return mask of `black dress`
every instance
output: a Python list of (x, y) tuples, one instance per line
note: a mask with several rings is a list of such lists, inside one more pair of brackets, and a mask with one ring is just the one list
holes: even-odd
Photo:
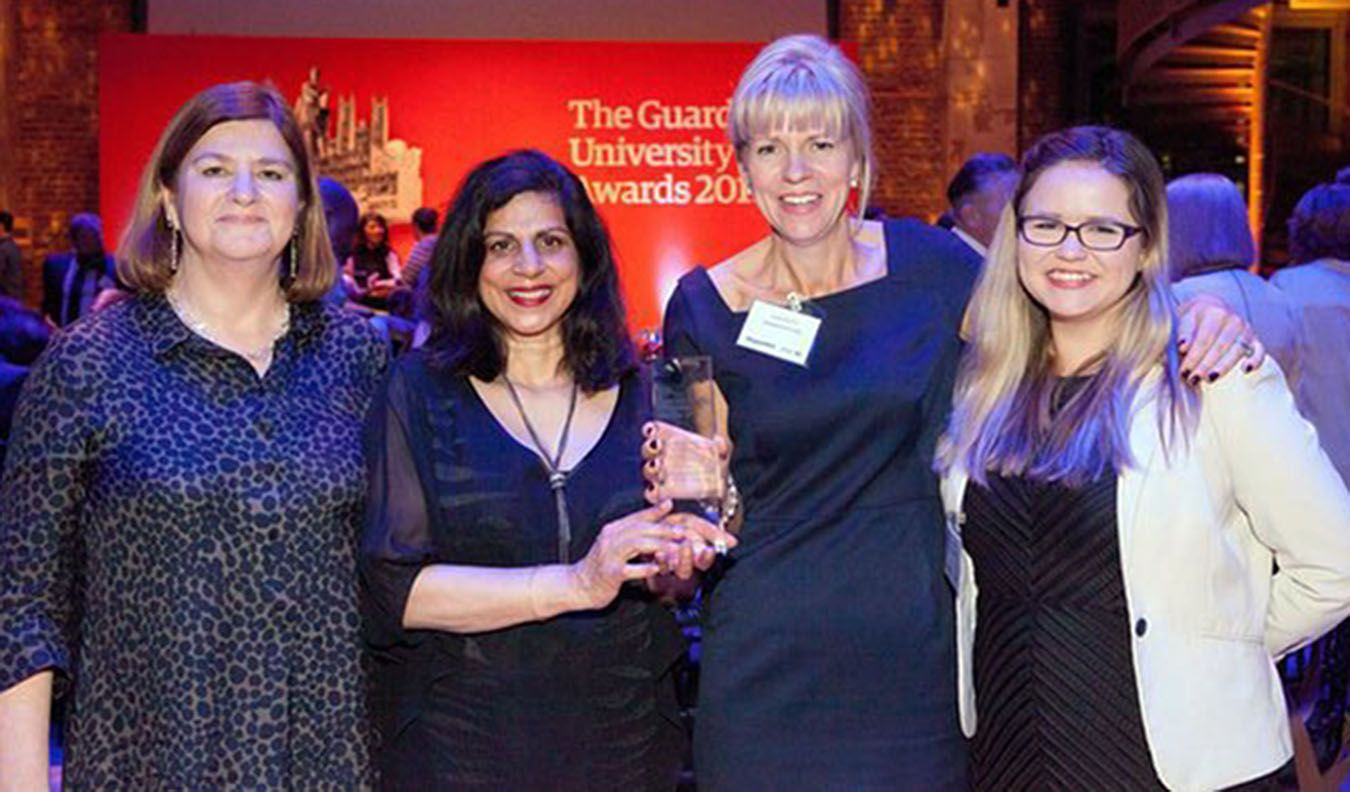
[(962, 539), (976, 566), (978, 587), (974, 666), (979, 725), (971, 746), (975, 789), (1119, 789), (1138, 790), (1163, 789), (1152, 766), (1141, 719), (1130, 644), (1132, 640), (1121, 569), (1116, 520), (1116, 477), (1112, 475), (1080, 488), (991, 475), (986, 488), (971, 482), (963, 506), (968, 519)]
[[(967, 520), (961, 538), (974, 563), (979, 588), (973, 665), (979, 726), (971, 746), (972, 773), (975, 790), (1164, 790), (1154, 770), (1142, 720), (1131, 647), (1134, 637), (1126, 602), (1117, 524), (1117, 478), (1113, 475), (1080, 487), (991, 474), (985, 487), (971, 481), (963, 505)], [(1253, 792), (1279, 789), (1279, 771), (1229, 789)]]
[[(506, 434), (466, 378), (439, 373), (419, 351), (400, 360), (369, 422), (370, 507), (361, 564), (369, 640), (375, 660), (372, 707), (383, 739), (379, 760), (384, 786), (394, 789), (673, 789), (683, 745), (669, 669), (683, 647), (672, 615), (637, 585), (626, 586), (611, 607), (478, 634), (402, 629), (401, 620), (411, 585), (422, 566), (438, 563), (510, 567), (558, 563), (556, 506), (539, 457)], [(571, 559), (583, 558), (603, 524), (643, 507), (639, 455), (641, 425), (650, 411), (640, 376), (625, 377), (615, 411), (597, 446), (571, 471), (566, 490), (572, 530)]]
[(360, 428), (385, 364), (384, 346), (365, 322), (339, 310), (312, 304), (292, 306), (290, 331), (276, 345), (273, 365), (261, 379), (246, 361), (190, 332), (161, 296), (140, 296), (109, 306), (62, 331), (32, 371), (18, 409), (0, 504), (0, 691), (47, 668), (71, 685), (64, 777), (68, 786), (93, 789), (354, 788), (371, 782), (355, 576), (356, 543), (365, 500)]
[(698, 269), (682, 278), (666, 313), (666, 341), (672, 354), (711, 354), (717, 383), (728, 402), (733, 472), (743, 497), (746, 515), (739, 545), (706, 596), (702, 666), (695, 734), (695, 769), (700, 789), (964, 789), (966, 750), (958, 729), (952, 598), (941, 571), (943, 532), (937, 481), (931, 467), (936, 439), (950, 405), (952, 378), (959, 350), (957, 331), (973, 273), (966, 267), (955, 236), (907, 221), (886, 225), (888, 274), (876, 281), (817, 300), (808, 308), (825, 317), (806, 367), (797, 366), (736, 345), (746, 314), (729, 311), (706, 272)]

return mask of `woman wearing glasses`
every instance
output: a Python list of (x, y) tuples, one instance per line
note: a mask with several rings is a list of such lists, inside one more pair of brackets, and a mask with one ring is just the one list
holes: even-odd
[(1125, 132), (1086, 126), (1049, 135), (1028, 150), (1014, 199), (1006, 209), (969, 308), (970, 342), (961, 360), (951, 420), (938, 453), (949, 531), (948, 573), (956, 584), (961, 721), (972, 742), (973, 781), (976, 789), (1069, 788), (1271, 789), (1292, 754), (1285, 706), (1273, 659), (1305, 644), (1350, 614), (1350, 495), (1294, 405), (1277, 364), (1268, 360), (1250, 376), (1226, 377), (1202, 391), (1188, 387), (1176, 353), (1176, 306), (1168, 286), (1166, 204), (1161, 174), (1149, 151)]

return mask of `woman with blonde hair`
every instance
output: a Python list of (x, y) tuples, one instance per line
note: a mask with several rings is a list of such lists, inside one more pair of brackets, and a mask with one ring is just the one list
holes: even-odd
[(1082, 126), (1042, 137), (1024, 156), (1021, 181), (1002, 219), (968, 311), (969, 344), (962, 358), (950, 423), (937, 454), (949, 530), (949, 574), (956, 585), (962, 727), (972, 741), (973, 784), (978, 789), (1090, 787), (1105, 780), (1132, 789), (1269, 789), (1292, 754), (1285, 706), (1273, 658), (1306, 644), (1350, 613), (1350, 496), (1318, 444), (1315, 430), (1299, 416), (1277, 365), (1268, 360), (1249, 376), (1230, 376), (1199, 392), (1186, 387), (1175, 347), (1177, 320), (1167, 272), (1167, 209), (1160, 170), (1147, 148), (1125, 132)]
[[(769, 228), (765, 238), (708, 270), (696, 269), (682, 278), (667, 307), (664, 336), (670, 355), (711, 355), (733, 475), (742, 500), (741, 543), (708, 579), (694, 756), (700, 789), (960, 789), (965, 787), (965, 746), (957, 725), (952, 603), (942, 577), (942, 513), (930, 460), (948, 407), (959, 348), (958, 328), (975, 274), (959, 239), (917, 221), (860, 220), (875, 177), (866, 88), (856, 67), (832, 44), (815, 36), (788, 36), (767, 46), (745, 70), (732, 98), (729, 130), (743, 176)], [(652, 498), (678, 494), (677, 465), (666, 463), (690, 438), (657, 424), (645, 447)], [(1209, 335), (1192, 343), (1193, 366), (1206, 372), (1237, 356)]]
[(283, 98), (270, 88), (242, 81), (210, 87), (188, 101), (171, 120), (146, 167), (119, 261), (121, 280), (136, 292), (60, 334), (33, 370), (21, 401), (0, 500), (0, 777), (22, 788), (45, 788), (50, 701), (54, 689), (70, 697), (64, 779), (73, 786), (95, 788), (355, 788), (371, 783), (356, 600), (355, 549), (365, 493), (360, 427), (384, 362), (383, 346), (360, 320), (319, 304), (336, 276), (321, 204), (301, 133)]

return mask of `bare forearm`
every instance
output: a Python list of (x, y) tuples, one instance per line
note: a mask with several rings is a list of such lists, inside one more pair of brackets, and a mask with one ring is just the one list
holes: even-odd
[(483, 632), (550, 618), (565, 612), (597, 607), (590, 603), (570, 566), (556, 565), (516, 568), (499, 568), (447, 565), (433, 565), (423, 569), (414, 581), (403, 617), (404, 627), (410, 629), (432, 629), (458, 633)]
[(53, 672), (44, 670), (0, 693), (0, 792), (32, 792), (48, 789), (48, 738)]

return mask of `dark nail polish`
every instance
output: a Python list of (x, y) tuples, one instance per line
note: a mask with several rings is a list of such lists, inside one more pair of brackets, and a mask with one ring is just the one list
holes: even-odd
[(1251, 373), (1255, 368), (1252, 364), (1248, 363), (1243, 365), (1244, 373)]
[(1199, 375), (1194, 375), (1189, 378), (1189, 381), (1192, 386), (1198, 385), (1200, 383), (1201, 379)]
[(1180, 370), (1181, 377), (1185, 380), (1191, 379), (1191, 372), (1188, 368), (1184, 368)]
[(1213, 371), (1208, 374), (1208, 380), (1211, 382), (1216, 381), (1220, 376), (1217, 371)]

